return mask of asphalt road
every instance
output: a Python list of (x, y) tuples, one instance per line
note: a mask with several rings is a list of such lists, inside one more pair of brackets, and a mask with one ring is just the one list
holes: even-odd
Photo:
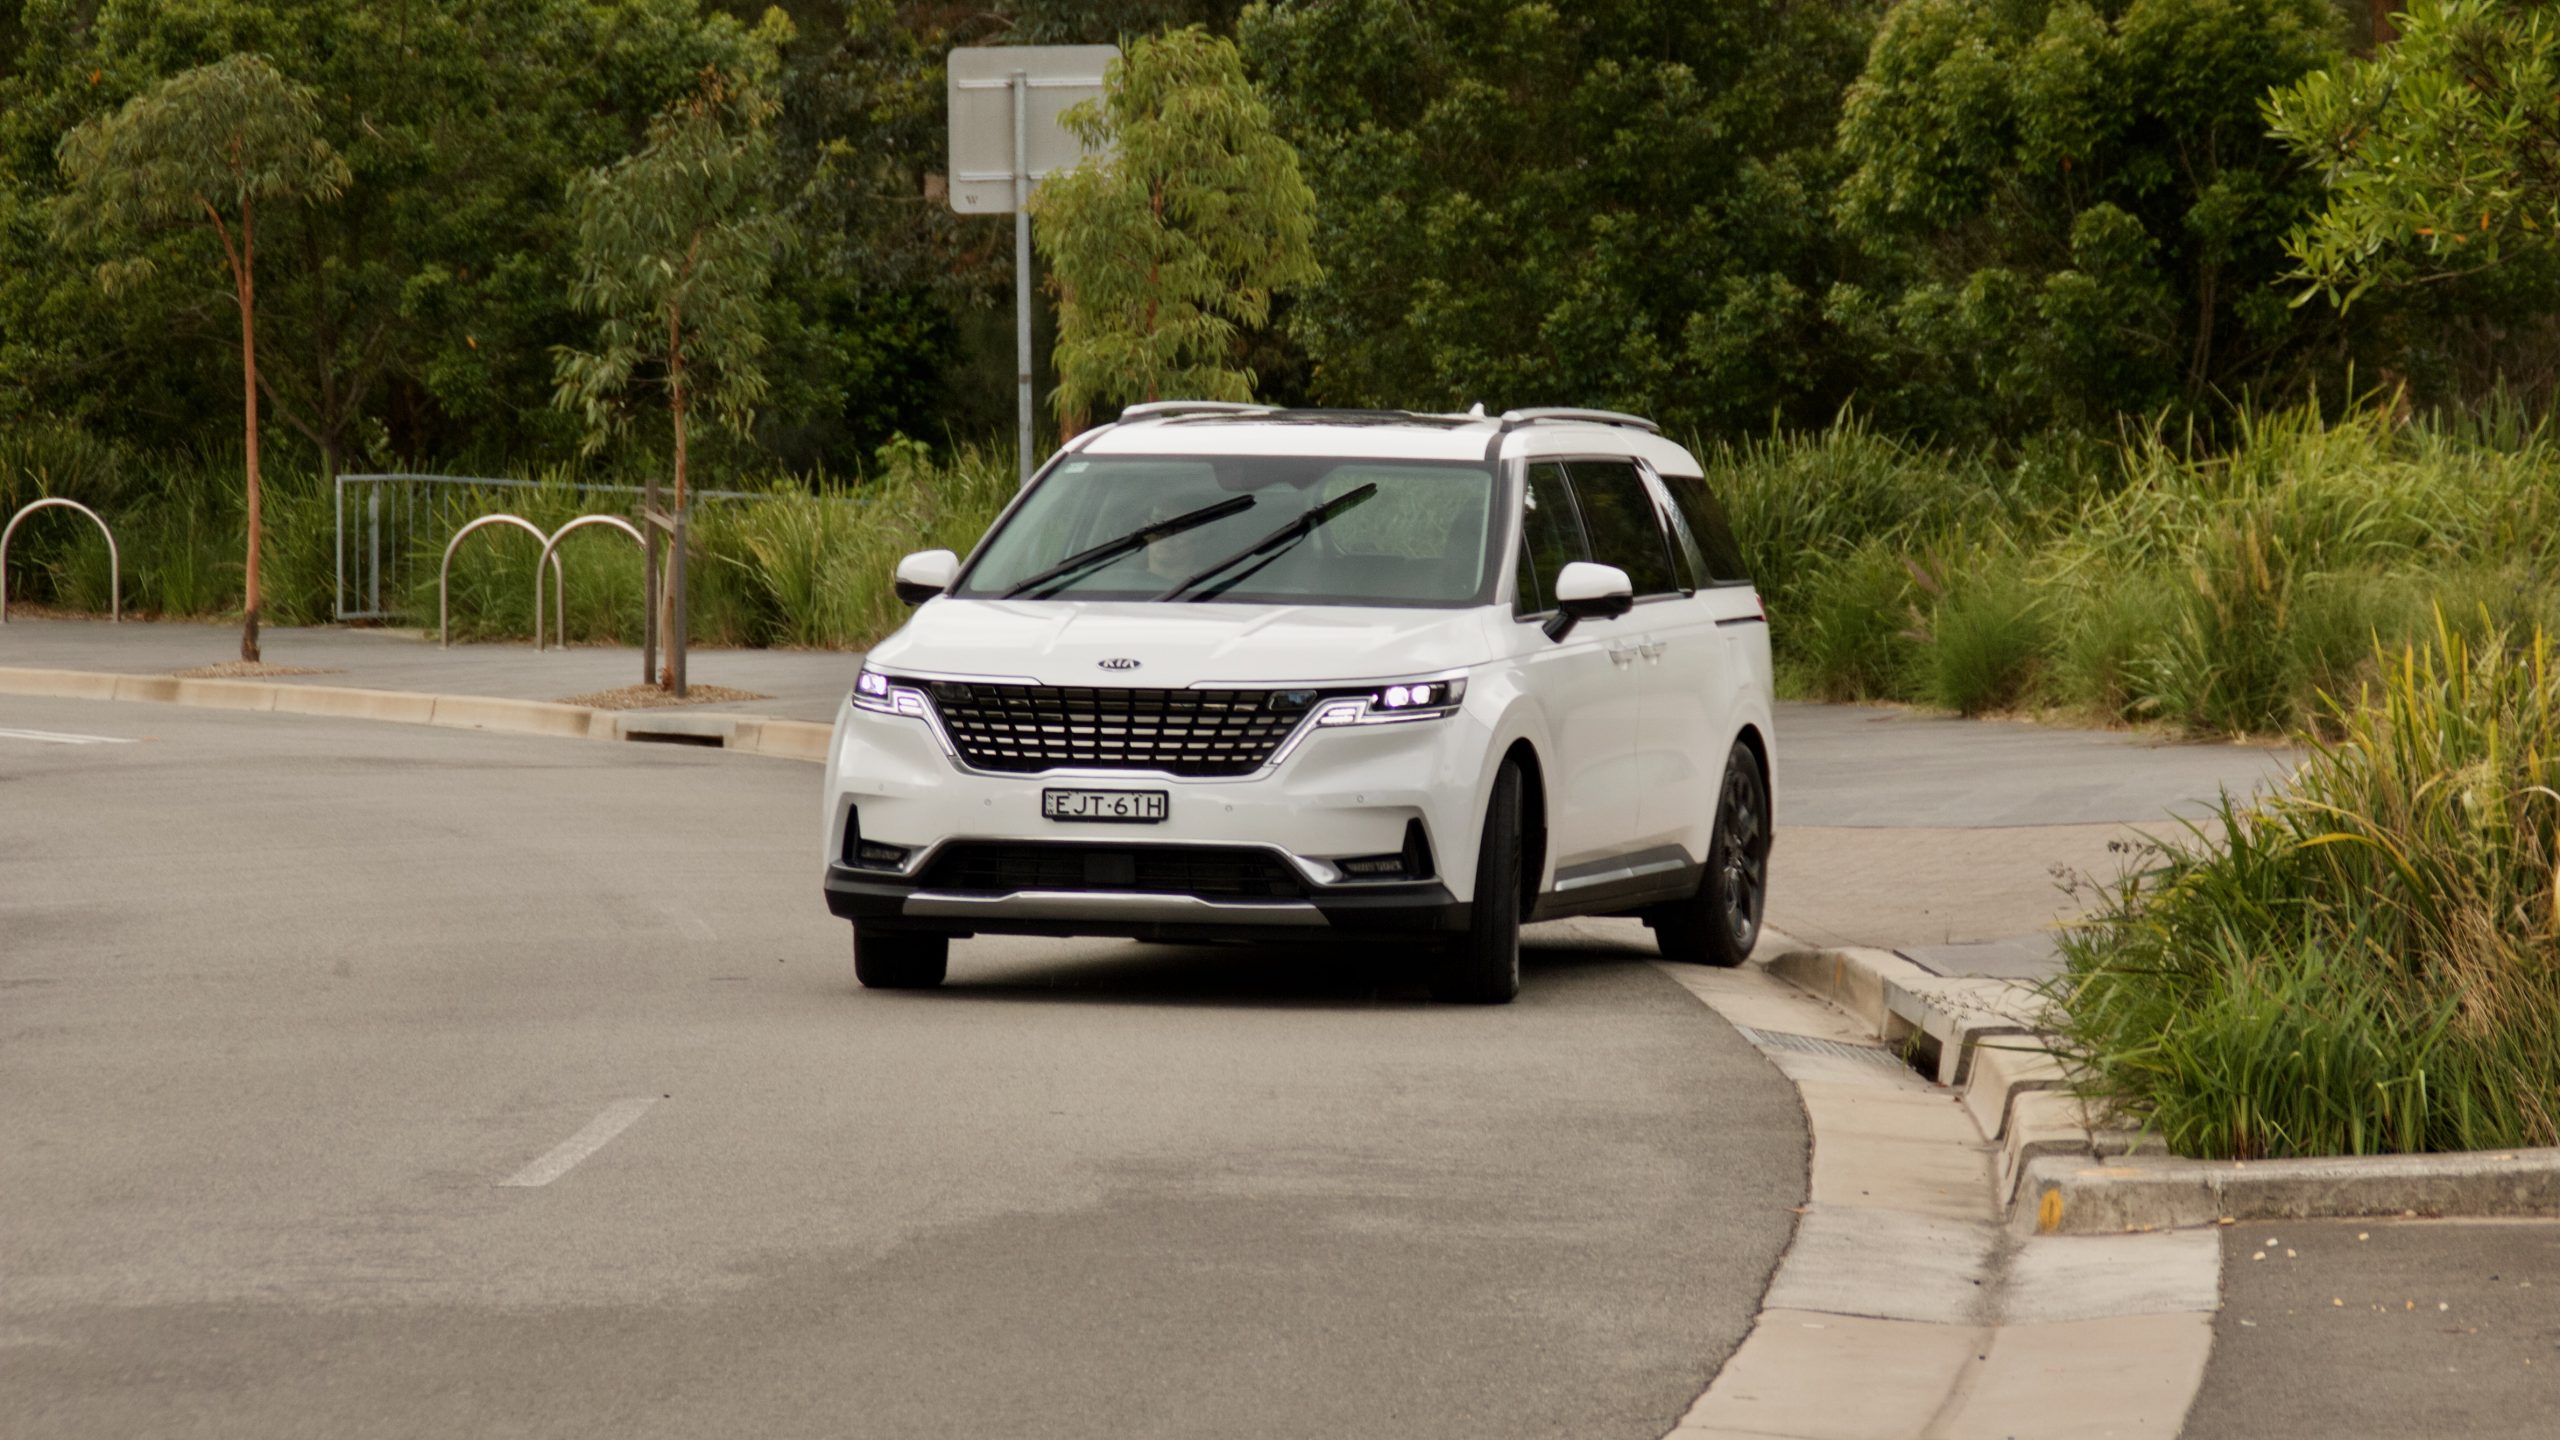
[(1941, 974), (2042, 978), (2059, 973), (2054, 928), (2088, 910), (2127, 869), (2152, 863), (2145, 850), (2153, 839), (2181, 837), (2225, 791), (2243, 795), (2284, 775), (2292, 759), (2283, 749), (2253, 744), (2194, 742), (2128, 732), (2097, 732), (2008, 721), (1973, 721), (1884, 707), (1781, 704), (1776, 715), (1780, 785), (1769, 922), (1800, 941), (1892, 949)]
[(2214, 1353), (2185, 1431), (2186, 1440), (2263, 1440), (2267, 1437), (2459, 1436), (2469, 1440), (2546, 1440), (2560, 1429), (2560, 1226), (2545, 1222), (2370, 1220), (2252, 1222), (2224, 1233), (2224, 1308), (2216, 1323)]
[(1803, 1194), (1806, 1138), (1793, 1089), (1717, 1019), (1649, 964), (1628, 926), (1548, 934), (1518, 1004), (1494, 1010), (1430, 1006), (1399, 956), (988, 940), (958, 946), (952, 985), (926, 996), (862, 992), (817, 888), (815, 768), (752, 757), (150, 706), (7, 699), (0, 726), (133, 742), (73, 744), (0, 737), (0, 1435), (149, 1436), (1659, 1436), (1743, 1335)]

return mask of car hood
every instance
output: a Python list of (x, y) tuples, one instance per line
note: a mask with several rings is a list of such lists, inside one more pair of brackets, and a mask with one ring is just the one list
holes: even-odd
[(1211, 681), (1247, 684), (1336, 682), (1394, 678), (1463, 667), (1486, 659), (1488, 643), (1481, 610), (1122, 602), (1015, 601), (939, 598), (924, 604), (903, 628), (871, 651), (868, 661), (890, 671), (1026, 679), (1050, 685), (1179, 688)]

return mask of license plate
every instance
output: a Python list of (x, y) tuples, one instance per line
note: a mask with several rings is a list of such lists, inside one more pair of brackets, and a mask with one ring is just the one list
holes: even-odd
[(1159, 823), (1167, 818), (1167, 792), (1159, 790), (1139, 791), (1065, 789), (1044, 789), (1042, 793), (1042, 815), (1053, 820), (1125, 823)]

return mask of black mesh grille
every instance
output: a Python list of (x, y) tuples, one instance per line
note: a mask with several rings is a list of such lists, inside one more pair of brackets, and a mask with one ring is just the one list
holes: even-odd
[(946, 729), (968, 764), (983, 770), (1028, 773), (1063, 767), (1159, 770), (1186, 776), (1240, 775), (1259, 769), (1304, 714), (1304, 691), (1287, 696), (1294, 708), (1277, 708), (1272, 692), (1259, 690), (1173, 690), (936, 683), (929, 687)]
[(1268, 851), (1235, 847), (1169, 846), (1111, 846), (1070, 844), (959, 842), (945, 847), (927, 867), (918, 884), (925, 889), (1002, 894), (1025, 890), (1167, 894), (1226, 899), (1303, 899), (1306, 888), (1286, 862)]

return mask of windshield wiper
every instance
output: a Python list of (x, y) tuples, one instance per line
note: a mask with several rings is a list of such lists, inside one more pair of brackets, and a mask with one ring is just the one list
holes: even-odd
[(1155, 598), (1161, 602), (1179, 598), (1203, 582), (1248, 559), (1263, 555), (1262, 562), (1245, 570), (1221, 586), (1193, 598), (1204, 599), (1239, 583), (1327, 521), (1376, 495), (1378, 485), (1370, 481), (1305, 512), (1246, 547), (1223, 558), (1184, 579)]
[(1163, 520), (1077, 553), (1001, 592), (1001, 599), (1017, 598), (1032, 591), (1079, 575), (1142, 548), (1162, 538), (1220, 520), (1255, 506), (1256, 500), (1251, 494), (1238, 496)]

